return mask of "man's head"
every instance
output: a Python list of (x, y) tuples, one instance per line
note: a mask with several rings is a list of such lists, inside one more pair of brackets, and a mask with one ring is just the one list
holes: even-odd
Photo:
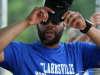
[(47, 22), (40, 22), (37, 27), (38, 29), (38, 34), (41, 42), (46, 45), (52, 45), (57, 44), (60, 40), (61, 37), (63, 33), (63, 29), (64, 31), (66, 29), (66, 25), (63, 24), (63, 20), (61, 18), (65, 12), (67, 12), (69, 10), (73, 0), (46, 0), (45, 3), (44, 7), (45, 6), (46, 6), (52, 9), (55, 13), (54, 15), (48, 12), (49, 16), (49, 18)]
[(46, 6), (52, 9), (55, 13), (56, 14), (52, 14), (48, 12), (49, 16), (49, 19), (53, 20), (51, 21), (60, 22), (64, 20), (62, 19), (61, 18), (65, 12), (69, 11), (72, 4), (73, 0), (46, 0), (44, 6)]
[(61, 37), (63, 33), (63, 29), (64, 30), (66, 26), (62, 24), (64, 23), (62, 22), (56, 22), (49, 20), (46, 22), (40, 22), (37, 27), (38, 29), (38, 35), (42, 43), (46, 45), (52, 45), (57, 44), (60, 40)]

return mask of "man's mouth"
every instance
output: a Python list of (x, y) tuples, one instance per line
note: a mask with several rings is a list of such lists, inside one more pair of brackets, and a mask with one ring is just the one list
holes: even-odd
[(50, 36), (54, 35), (54, 31), (52, 30), (48, 30), (45, 32), (46, 36)]

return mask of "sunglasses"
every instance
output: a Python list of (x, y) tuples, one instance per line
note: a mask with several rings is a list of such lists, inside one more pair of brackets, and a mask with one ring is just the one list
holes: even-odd
[(46, 21), (48, 22), (45, 22), (41, 21), (40, 24), (44, 25), (48, 25), (50, 23), (53, 25), (59, 25), (63, 22), (57, 22), (49, 20)]

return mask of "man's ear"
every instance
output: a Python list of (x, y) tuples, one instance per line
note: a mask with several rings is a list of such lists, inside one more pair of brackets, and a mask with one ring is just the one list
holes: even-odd
[(66, 23), (63, 23), (64, 29), (62, 30), (66, 30)]

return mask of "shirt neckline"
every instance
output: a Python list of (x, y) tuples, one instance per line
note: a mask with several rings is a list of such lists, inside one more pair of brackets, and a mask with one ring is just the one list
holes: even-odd
[(43, 45), (38, 41), (37, 42), (38, 44), (41, 49), (49, 53), (54, 53), (52, 54), (57, 53), (61, 52), (61, 51), (63, 48), (63, 43), (62, 45), (61, 41), (59, 47), (55, 48), (50, 48), (46, 47)]

